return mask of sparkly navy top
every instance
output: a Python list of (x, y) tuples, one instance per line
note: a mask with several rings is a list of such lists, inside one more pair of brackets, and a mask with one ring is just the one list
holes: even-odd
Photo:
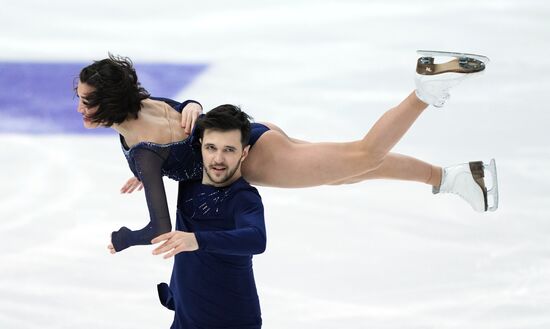
[[(170, 219), (164, 184), (162, 177), (167, 176), (178, 181), (202, 178), (202, 159), (196, 138), (192, 135), (181, 141), (165, 144), (160, 144), (149, 142), (141, 142), (129, 148), (121, 134), (120, 139), (123, 151), (132, 172), (143, 184), (150, 217), (149, 223), (141, 229), (133, 231), (125, 227), (112, 233), (111, 239), (114, 247), (117, 252), (134, 245), (146, 245), (151, 244), (151, 240), (159, 235), (171, 231), (172, 227)], [(199, 104), (198, 102), (190, 100), (180, 103), (169, 99), (152, 97), (150, 99), (164, 101), (180, 113), (187, 104), (193, 102)]]
[(266, 234), (263, 205), (259, 193), (241, 177), (229, 186), (217, 187), (202, 184), (200, 180), (180, 182), (179, 186), (176, 230), (194, 232), (200, 249), (193, 252), (181, 252), (175, 256), (170, 286), (163, 283), (158, 285), (159, 298), (162, 304), (175, 312), (172, 328), (187, 328), (191, 329), (208, 328), (259, 329), (262, 323), (260, 307), (252, 266), (253, 255), (263, 253), (266, 247)]
[[(143, 173), (139, 171), (140, 165), (136, 160), (139, 156), (140, 150), (147, 150), (157, 154), (166, 156), (161, 169), (161, 174), (177, 181), (183, 181), (202, 177), (202, 159), (197, 140), (192, 133), (189, 137), (181, 141), (165, 144), (159, 144), (151, 142), (140, 142), (130, 148), (128, 148), (122, 135), (119, 135), (123, 152), (127, 160), (131, 170), (140, 181)], [(180, 103), (164, 98), (151, 97), (151, 99), (163, 101), (167, 103), (180, 113), (185, 106), (190, 103), (196, 103), (200, 105), (197, 101), (190, 100)]]

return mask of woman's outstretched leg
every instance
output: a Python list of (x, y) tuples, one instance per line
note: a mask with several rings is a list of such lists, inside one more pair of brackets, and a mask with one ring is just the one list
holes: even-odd
[[(434, 186), (434, 192), (448, 192), (458, 194), (468, 201), (476, 210), (484, 211), (488, 209), (487, 194), (488, 190), (485, 186), (483, 171), (487, 167), (480, 161), (442, 169), (410, 157), (388, 154), (394, 146), (399, 141), (429, 104), (440, 108), (448, 98), (448, 89), (456, 85), (468, 75), (482, 70), (486, 67), (478, 60), (467, 58), (460, 58), (444, 64), (433, 64), (433, 58), (427, 60), (423, 57), (419, 59), (417, 69), (417, 89), (397, 106), (385, 112), (369, 131), (362, 140), (345, 143), (315, 143), (299, 142), (288, 137), (278, 128), (268, 124), (272, 130), (267, 132), (256, 142), (242, 168), (244, 177), (253, 184), (287, 188), (316, 186), (327, 184), (339, 184), (355, 182), (366, 179), (381, 178), (409, 180), (423, 182)], [(493, 178), (494, 189), (496, 189), (496, 168), (492, 161), (490, 167)], [(499, 200), (495, 199), (496, 204), (488, 210), (495, 210)], [(434, 75), (433, 80), (423, 75)], [(445, 75), (449, 71), (452, 76)]]
[(329, 184), (361, 175), (380, 167), (389, 151), (404, 135), (428, 105), (419, 100), (414, 91), (400, 104), (384, 113), (369, 131), (362, 140), (345, 143), (298, 143), (292, 140), (276, 127), (270, 125), (271, 131), (266, 132), (256, 143), (250, 152), (249, 156), (243, 164), (243, 174), (247, 180), (254, 184), (281, 187), (305, 187)]
[(352, 177), (331, 183), (330, 185), (351, 184), (374, 179), (388, 179), (419, 182), (427, 184), (433, 187), (437, 187), (441, 185), (442, 168), (415, 158), (410, 156), (390, 152), (385, 157), (381, 165), (377, 168), (357, 176)]

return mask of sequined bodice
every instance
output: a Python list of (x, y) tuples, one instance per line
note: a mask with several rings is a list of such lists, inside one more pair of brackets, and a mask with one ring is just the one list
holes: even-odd
[(202, 160), (198, 146), (194, 142), (194, 136), (191, 135), (184, 140), (167, 144), (160, 144), (149, 142), (141, 142), (128, 149), (124, 145), (123, 137), (121, 136), (121, 143), (124, 154), (132, 171), (136, 177), (140, 178), (141, 174), (136, 166), (135, 160), (133, 155), (139, 149), (146, 149), (154, 152), (164, 159), (161, 171), (162, 176), (166, 176), (177, 181), (183, 181), (200, 178), (202, 175)]
[[(130, 168), (134, 175), (141, 180), (141, 175), (139, 168), (136, 164), (135, 154), (141, 150), (149, 150), (154, 152), (163, 159), (161, 170), (161, 175), (166, 176), (177, 181), (185, 181), (202, 177), (202, 158), (200, 154), (200, 146), (193, 135), (194, 130), (189, 137), (181, 141), (165, 144), (161, 144), (150, 142), (140, 142), (129, 148), (127, 147), (122, 135), (120, 135), (121, 146)], [(167, 98), (157, 97), (150, 97), (151, 99), (165, 102), (175, 110), (181, 113), (183, 108), (188, 104), (192, 102), (197, 103), (196, 101), (190, 100), (180, 103)]]

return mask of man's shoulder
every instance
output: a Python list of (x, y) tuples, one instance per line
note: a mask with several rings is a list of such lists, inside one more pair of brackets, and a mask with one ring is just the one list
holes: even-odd
[(260, 195), (257, 189), (241, 177), (240, 179), (235, 182), (231, 185), (230, 193), (232, 202), (237, 208), (248, 207), (255, 205), (262, 205), (262, 200)]
[(231, 185), (231, 192), (236, 195), (240, 193), (241, 194), (245, 193), (243, 194), (251, 193), (256, 195), (259, 197), (260, 195), (257, 189), (248, 182), (243, 178), (241, 177)]
[(252, 213), (256, 214), (259, 212), (263, 213), (264, 206), (260, 195), (258, 191), (255, 187), (251, 185), (245, 180), (241, 178), (232, 185), (231, 197), (229, 202), (230, 208), (234, 209), (234, 214), (245, 214)]

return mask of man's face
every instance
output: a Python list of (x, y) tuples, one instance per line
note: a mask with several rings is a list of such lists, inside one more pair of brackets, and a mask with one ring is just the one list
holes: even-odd
[(87, 97), (90, 93), (94, 92), (95, 88), (85, 83), (81, 83), (79, 80), (76, 93), (79, 99), (77, 110), (83, 117), (83, 124), (85, 128), (90, 129), (96, 128), (100, 126), (100, 125), (91, 121), (90, 116), (94, 114), (97, 110), (98, 106), (91, 108), (88, 106), (88, 102)]
[(209, 129), (205, 129), (201, 143), (201, 150), (204, 166), (203, 184), (219, 187), (226, 186), (232, 183), (241, 177), (241, 164), (247, 155), (249, 146), (243, 147), (241, 143), (241, 134), (240, 130), (221, 131)]

